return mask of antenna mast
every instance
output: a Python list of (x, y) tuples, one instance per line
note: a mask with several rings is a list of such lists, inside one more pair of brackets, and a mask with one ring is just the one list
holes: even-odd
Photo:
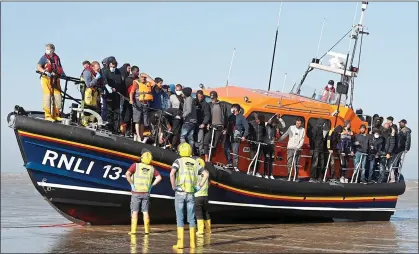
[(277, 40), (279, 29), (280, 20), (282, 8), (282, 3), (281, 1), (280, 7), (278, 19), (276, 30), (274, 46), (273, 53), (272, 61), (271, 66), (269, 81), (268, 87), (268, 91), (270, 91), (272, 76), (273, 69), (275, 56), (276, 50)]

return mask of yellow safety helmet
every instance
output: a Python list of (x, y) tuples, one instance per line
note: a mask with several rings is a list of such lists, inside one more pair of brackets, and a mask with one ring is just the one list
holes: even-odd
[(191, 146), (187, 143), (186, 142), (181, 144), (180, 144), (178, 148), (179, 155), (182, 157), (191, 157), (192, 155), (192, 150)]
[(150, 164), (152, 160), (152, 156), (151, 152), (147, 152), (149, 151), (142, 153), (141, 158), (141, 162), (148, 165)]

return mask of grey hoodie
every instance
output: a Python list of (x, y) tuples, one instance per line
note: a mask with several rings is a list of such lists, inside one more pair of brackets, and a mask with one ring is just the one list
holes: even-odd
[(197, 122), (197, 115), (195, 103), (194, 98), (191, 97), (192, 89), (188, 87), (187, 87), (182, 90), (182, 91), (185, 96), (184, 100), (183, 111), (183, 115), (184, 123), (191, 123), (196, 124)]

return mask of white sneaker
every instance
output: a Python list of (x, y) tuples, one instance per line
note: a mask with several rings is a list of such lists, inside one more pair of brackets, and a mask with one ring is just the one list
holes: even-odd
[(134, 136), (133, 140), (136, 141), (137, 141), (137, 135), (135, 133)]
[(340, 179), (341, 184), (342, 183), (345, 183), (345, 178), (342, 176)]
[(143, 137), (145, 138), (141, 141), (140, 142), (142, 143), (146, 143), (148, 141), (149, 137)]
[(259, 177), (263, 177), (258, 173), (257, 172), (255, 176), (261, 178)]
[(266, 174), (264, 178), (266, 179), (270, 179), (269, 178)]
[(269, 178), (273, 180), (275, 180), (275, 177), (274, 179), (273, 174), (272, 176), (271, 174)]
[(348, 183), (349, 181), (349, 179), (345, 178), (345, 183)]
[(241, 171), (236, 167), (234, 167), (234, 171), (237, 172)]

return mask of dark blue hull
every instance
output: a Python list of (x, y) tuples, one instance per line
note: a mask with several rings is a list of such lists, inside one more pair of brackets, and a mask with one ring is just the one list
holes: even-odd
[[(163, 177), (163, 181), (153, 189), (150, 210), (152, 223), (175, 223), (173, 200), (174, 193), (169, 182), (170, 163), (176, 158), (176, 154), (148, 145), (137, 143), (127, 139), (110, 135), (100, 135), (91, 130), (48, 122), (24, 116), (17, 116), (15, 122), (15, 132), (27, 170), (36, 188), (48, 201), (55, 208), (68, 219), (78, 223), (88, 223), (97, 225), (112, 224), (128, 224), (130, 220), (130, 198), (129, 185), (125, 178), (125, 173), (129, 166), (138, 159), (141, 149), (147, 146), (152, 152), (155, 160), (153, 164)], [(296, 183), (255, 178), (244, 174), (219, 170), (209, 165), (211, 180), (209, 195), (212, 219), (214, 223), (231, 222), (273, 221), (304, 220), (328, 220), (339, 219), (362, 220), (389, 220), (395, 209), (398, 196), (404, 192), (404, 181), (386, 187), (355, 184), (346, 184), (339, 186), (333, 186), (328, 184)]]

